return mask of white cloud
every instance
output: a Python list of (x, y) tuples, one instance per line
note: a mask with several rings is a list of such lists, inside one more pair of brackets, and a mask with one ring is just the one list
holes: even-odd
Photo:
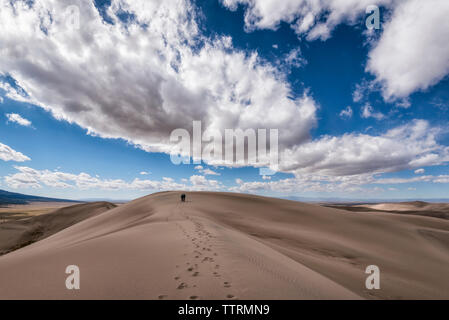
[(6, 116), (8, 120), (8, 122), (16, 123), (22, 126), (26, 126), (27, 127), (31, 126), (32, 122), (24, 118), (18, 114), (14, 113), (8, 113), (10, 114), (6, 114)]
[(420, 168), (420, 169), (415, 170), (414, 173), (417, 174), (424, 174), (425, 173), (425, 169)]
[(434, 180), (435, 183), (449, 183), (449, 175), (441, 175), (437, 177)]
[(313, 173), (325, 175), (341, 176), (368, 173), (391, 172), (408, 169), (415, 169), (423, 166), (438, 165), (449, 161), (449, 148), (438, 144), (436, 138), (440, 131), (438, 128), (432, 128), (426, 120), (416, 120), (408, 124), (390, 130), (380, 135), (375, 136), (364, 134), (345, 134), (339, 137), (326, 136), (285, 151), (282, 155), (281, 170), (298, 174)]
[(384, 5), (388, 6), (394, 1), (390, 0), (328, 0), (324, 1), (308, 0), (285, 0), (281, 1), (273, 0), (221, 0), (222, 3), (231, 10), (235, 10), (239, 4), (246, 6), (245, 17), (245, 26), (248, 31), (256, 29), (277, 29), (282, 21), (291, 25), (297, 34), (306, 36), (308, 40), (320, 39), (324, 40), (330, 37), (332, 31), (339, 23), (347, 23), (352, 24), (356, 23), (359, 17), (365, 14), (367, 6), (372, 5)]
[(366, 192), (379, 191), (379, 187), (369, 188), (362, 188), (361, 185), (363, 180), (363, 184), (368, 183), (369, 179), (358, 176), (341, 178), (336, 179), (333, 177), (320, 176), (314, 175), (299, 175), (293, 178), (282, 179), (275, 181), (262, 181), (245, 182), (240, 179), (237, 182), (238, 186), (229, 188), (229, 190), (234, 192), (255, 193), (273, 192), (284, 195), (293, 195), (304, 192), (327, 192), (331, 193), (338, 192)]
[(94, 177), (86, 173), (75, 174), (58, 171), (42, 170), (37, 170), (29, 167), (19, 166), (14, 166), (19, 172), (5, 177), (5, 183), (12, 188), (40, 188), (43, 186), (61, 188), (73, 188), (75, 187), (81, 190), (93, 189), (116, 190), (126, 188), (130, 186), (124, 181), (120, 179), (105, 179), (103, 180), (97, 177)]
[(204, 168), (203, 166), (199, 165), (197, 167), (196, 165), (194, 169), (197, 170), (204, 175), (217, 175), (217, 176), (221, 174), (219, 173), (218, 173), (208, 168)]
[[(0, 89), (3, 89), (5, 92), (5, 96), (13, 100), (24, 102), (28, 102), (30, 101), (28, 96), (27, 95), (19, 85), (19, 87), (15, 87), (11, 86), (8, 82), (4, 82), (0, 81)], [(3, 75), (0, 69), (0, 76), (4, 76)], [(0, 14), (2, 13), (1, 11)]]
[(200, 172), (203, 173), (205, 175), (220, 175), (220, 173), (218, 173), (214, 171), (213, 171), (210, 169), (205, 169)]
[(269, 180), (263, 181), (246, 182), (239, 178), (235, 180), (237, 186), (231, 187), (225, 187), (220, 181), (208, 179), (204, 176), (194, 175), (187, 179), (181, 179), (182, 183), (177, 183), (173, 178), (164, 177), (160, 180), (142, 180), (138, 178), (128, 182), (121, 179), (105, 179), (85, 173), (76, 174), (63, 172), (56, 170), (37, 170), (29, 167), (15, 166), (18, 172), (14, 174), (7, 175), (4, 179), (6, 185), (15, 189), (51, 187), (52, 188), (69, 188), (81, 190), (97, 189), (102, 190), (133, 190), (148, 191), (179, 190), (202, 191), (209, 190), (257, 193), (273, 192), (285, 195), (301, 192), (322, 192), (333, 193), (337, 192), (348, 193), (376, 193), (383, 192), (382, 188), (373, 185), (390, 185), (422, 182), (435, 183), (449, 183), (449, 175), (431, 176), (423, 176), (411, 178), (386, 178), (379, 179), (371, 174), (365, 174), (339, 177), (310, 174), (297, 175), (296, 177), (273, 181)]
[[(449, 183), (449, 176), (432, 176), (408, 178), (378, 178), (373, 174), (364, 174), (348, 176), (330, 176), (310, 174), (302, 174), (292, 178), (288, 178), (275, 181), (250, 181), (246, 182), (240, 179), (237, 181), (237, 185), (228, 189), (234, 192), (257, 193), (273, 192), (281, 194), (284, 196), (307, 192), (334, 193), (339, 193), (343, 194), (350, 193), (356, 193), (359, 195), (366, 194), (381, 193), (385, 190), (377, 185), (385, 185), (404, 184), (424, 182), (427, 183)], [(396, 191), (399, 189), (389, 186), (386, 190), (392, 191)], [(407, 190), (416, 190), (414, 187)]]
[(291, 50), (286, 55), (283, 60), (283, 61), (287, 66), (292, 67), (299, 68), (307, 64), (307, 61), (302, 55), (300, 48), (299, 47)]
[(141, 170), (140, 175), (148, 175), (152, 173), (146, 171), (142, 171)]
[(416, 90), (424, 90), (438, 82), (449, 73), (449, 42), (445, 40), (449, 39), (449, 2), (445, 0), (408, 0), (404, 1), (397, 1), (395, 9), (391, 19), (383, 25), (384, 30), (380, 39), (369, 54), (367, 70), (376, 76), (378, 82), (382, 84), (384, 97), (388, 100), (406, 97)]
[[(316, 125), (316, 103), (308, 94), (292, 99), (292, 91), (285, 74), (253, 52), (235, 49), (229, 37), (206, 38), (198, 31), (196, 8), (187, 0), (146, 1), (142, 0), (114, 0), (107, 12), (114, 25), (104, 21), (91, 1), (74, 0), (70, 3), (80, 8), (80, 28), (76, 30), (68, 28), (61, 14), (66, 8), (65, 2), (45, 0), (31, 2), (0, 0), (0, 42), (5, 49), (0, 52), (0, 74), (9, 74), (22, 90), (4, 82), (0, 84), (10, 98), (35, 104), (50, 111), (57, 118), (73, 122), (88, 130), (89, 134), (112, 138), (122, 138), (148, 151), (169, 153), (174, 147), (169, 142), (170, 133), (177, 128), (191, 129), (193, 120), (202, 120), (203, 130), (212, 130), (260, 128), (273, 129), (283, 128), (279, 143), (281, 147), (296, 145), (308, 139), (310, 130)], [(125, 11), (134, 18), (125, 23), (117, 17)]]
[(352, 106), (347, 106), (346, 108), (341, 111), (339, 115), (341, 118), (348, 119), (352, 118), (353, 112), (353, 111), (351, 107)]
[(189, 180), (192, 186), (190, 190), (200, 191), (205, 190), (219, 190), (223, 188), (223, 187), (222, 183), (221, 183), (216, 180), (210, 180), (208, 179), (204, 176), (196, 175), (192, 175)]
[(30, 158), (20, 152), (16, 151), (10, 147), (4, 144), (0, 143), (0, 159), (4, 161), (11, 161), (22, 162), (31, 160)]
[(361, 117), (364, 118), (374, 118), (377, 120), (381, 120), (385, 118), (385, 115), (380, 112), (374, 112), (372, 105), (366, 104), (362, 107), (362, 112)]
[[(122, 138), (148, 151), (170, 152), (174, 147), (168, 142), (171, 131), (177, 128), (191, 129), (193, 120), (203, 120), (203, 130), (245, 129), (252, 128), (280, 129), (279, 145), (281, 156), (281, 170), (298, 174), (348, 175), (399, 170), (443, 163), (448, 160), (448, 150), (436, 142), (437, 131), (424, 121), (417, 121), (376, 136), (352, 133), (337, 137), (326, 136), (310, 141), (309, 132), (317, 123), (317, 104), (307, 92), (298, 98), (292, 99), (292, 90), (286, 76), (273, 65), (261, 59), (256, 52), (247, 52), (234, 48), (230, 37), (205, 38), (198, 30), (195, 7), (187, 0), (146, 1), (140, 0), (113, 0), (107, 14), (114, 24), (104, 22), (92, 2), (74, 0), (70, 3), (79, 6), (81, 22), (79, 31), (67, 27), (59, 14), (65, 10), (65, 4), (61, 1), (44, 0), (32, 2), (0, 0), (0, 41), (6, 49), (0, 51), (0, 74), (9, 73), (19, 87), (0, 81), (0, 86), (8, 98), (33, 103), (52, 112), (55, 117), (76, 123), (86, 129), (90, 134), (113, 138)], [(326, 38), (337, 24), (344, 22), (351, 23), (363, 15), (368, 4), (390, 4), (391, 1), (371, 0), (323, 1), (225, 0), (224, 4), (233, 9), (239, 3), (246, 3), (247, 27), (274, 28), (282, 21), (292, 23), (296, 31), (311, 38)], [(123, 11), (135, 17), (126, 23), (117, 18)], [(158, 185), (152, 180), (135, 180), (138, 184)]]
[[(400, 1), (388, 0), (327, 0), (323, 1), (309, 0), (221, 0), (224, 5), (233, 11), (240, 5), (245, 6), (245, 26), (248, 31), (259, 29), (277, 29), (281, 22), (285, 22), (291, 26), (297, 34), (309, 40), (319, 39), (324, 40), (329, 38), (334, 28), (341, 23), (352, 24), (358, 23), (366, 14), (366, 8), (370, 5), (384, 6), (392, 11), (391, 15), (383, 14), (381, 23), (382, 33), (378, 42), (374, 43), (374, 47), (370, 52), (366, 70), (376, 76), (377, 82), (382, 85), (384, 98), (390, 100), (405, 98), (417, 90), (424, 90), (440, 81), (449, 73), (449, 43), (444, 40), (449, 38), (449, 2), (445, 0), (404, 0)], [(360, 91), (355, 91), (354, 101), (361, 98)]]
[(84, 172), (77, 174), (69, 173), (56, 170), (52, 171), (48, 170), (37, 170), (29, 167), (21, 166), (14, 166), (18, 172), (4, 177), (4, 182), (10, 187), (15, 189), (24, 188), (40, 188), (44, 187), (59, 188), (69, 188), (81, 190), (97, 189), (100, 190), (132, 190), (151, 191), (174, 190), (193, 190), (197, 191), (204, 190), (219, 190), (224, 188), (222, 184), (216, 180), (210, 180), (202, 176), (197, 175), (191, 176), (189, 180), (183, 178), (182, 183), (177, 183), (172, 177), (164, 177), (160, 180), (143, 180), (136, 178), (131, 181), (126, 181), (122, 179), (102, 179), (97, 175), (93, 176)]
[(381, 184), (405, 184), (419, 182), (431, 182), (433, 181), (435, 177), (433, 176), (418, 176), (420, 177), (404, 178), (386, 178), (378, 179), (374, 181), (372, 181), (372, 183)]

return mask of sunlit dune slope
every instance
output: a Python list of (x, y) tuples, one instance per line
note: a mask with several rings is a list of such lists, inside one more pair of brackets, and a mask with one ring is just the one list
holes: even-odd
[[(0, 298), (89, 299), (343, 299), (370, 298), (449, 298), (449, 221), (433, 218), (368, 212), (363, 214), (292, 201), (229, 193), (213, 193), (203, 192), (187, 193), (187, 202), (180, 203), (180, 192), (163, 192), (144, 197), (90, 218), (36, 243), (0, 257)], [(376, 264), (381, 270), (381, 290), (367, 290), (365, 286), (365, 267)], [(80, 290), (68, 290), (65, 285), (67, 265), (77, 265), (80, 269)]]

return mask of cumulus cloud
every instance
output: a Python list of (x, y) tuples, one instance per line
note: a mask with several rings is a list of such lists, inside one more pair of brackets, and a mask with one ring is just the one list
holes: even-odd
[(307, 64), (307, 61), (302, 55), (300, 48), (299, 47), (291, 50), (286, 54), (283, 60), (283, 61), (286, 65), (290, 67), (299, 68)]
[[(255, 181), (245, 182), (239, 179), (236, 186), (229, 188), (229, 190), (234, 192), (255, 193), (273, 192), (285, 195), (292, 195), (304, 192), (326, 192), (330, 193), (337, 192), (370, 192), (370, 189), (361, 187), (362, 181), (366, 184), (369, 180), (368, 177), (357, 176), (334, 179), (335, 177), (322, 176), (316, 175), (297, 175), (299, 176), (273, 181)], [(371, 187), (371, 191), (379, 189), (372, 188)]]
[(69, 188), (76, 187), (81, 190), (85, 190), (95, 188), (100, 189), (111, 190), (124, 189), (127, 185), (125, 181), (119, 179), (103, 180), (95, 176), (94, 177), (86, 173), (75, 174), (58, 171), (42, 170), (37, 170), (29, 167), (19, 166), (14, 167), (20, 172), (9, 175), (4, 178), (5, 182), (9, 187), (17, 189), (18, 188), (40, 188), (43, 186), (62, 188)]
[(431, 182), (437, 179), (433, 176), (419, 176), (421, 177), (403, 178), (390, 178), (378, 179), (375, 181), (373, 181), (373, 183), (380, 184), (405, 184), (419, 182)]
[(8, 122), (15, 123), (16, 123), (22, 126), (29, 127), (32, 125), (31, 121), (28, 121), (30, 120), (24, 118), (18, 114), (14, 113), (8, 113), (10, 114), (6, 114), (6, 116), (8, 120)]
[(340, 112), (339, 116), (344, 119), (348, 119), (352, 118), (353, 112), (352, 108), (350, 107), (352, 106), (348, 106)]
[(373, 118), (377, 120), (381, 120), (385, 118), (385, 115), (380, 112), (375, 112), (372, 106), (368, 104), (365, 104), (362, 108), (362, 110), (361, 117), (366, 119), (369, 118)]
[(390, 172), (408, 169), (414, 169), (424, 166), (441, 164), (449, 161), (449, 148), (439, 144), (437, 139), (440, 129), (431, 127), (426, 120), (416, 120), (405, 125), (395, 128), (376, 136), (352, 133), (343, 135), (338, 137), (326, 136), (285, 151), (281, 165), (281, 170), (299, 174), (304, 173), (317, 173), (325, 175), (341, 176), (367, 173)]
[(362, 174), (346, 176), (331, 176), (312, 174), (301, 174), (294, 177), (274, 181), (269, 179), (262, 181), (244, 181), (238, 177), (235, 181), (237, 186), (227, 187), (217, 180), (209, 179), (202, 175), (193, 175), (188, 179), (181, 179), (181, 183), (176, 182), (173, 178), (165, 177), (159, 180), (141, 179), (137, 178), (131, 181), (126, 181), (122, 179), (102, 179), (97, 175), (93, 176), (87, 173), (80, 173), (76, 174), (64, 172), (57, 170), (38, 170), (23, 166), (14, 166), (18, 172), (4, 177), (5, 184), (14, 189), (37, 188), (49, 187), (54, 188), (68, 188), (80, 190), (96, 189), (101, 190), (129, 190), (150, 191), (173, 190), (203, 191), (208, 190), (254, 193), (272, 192), (286, 195), (301, 192), (323, 192), (332, 193), (336, 192), (363, 193), (381, 193), (383, 189), (374, 185), (390, 185), (422, 182), (439, 183), (449, 183), (449, 175), (431, 176), (423, 176), (408, 178), (378, 178), (373, 174)]
[(203, 176), (195, 175), (188, 180), (186, 179), (181, 183), (176, 182), (173, 178), (168, 177), (164, 177), (160, 180), (141, 179), (137, 178), (131, 181), (126, 181), (122, 179), (103, 179), (96, 175), (94, 176), (84, 172), (76, 174), (64, 172), (57, 170), (39, 170), (24, 166), (14, 166), (18, 172), (4, 177), (4, 182), (10, 187), (15, 189), (24, 188), (40, 188), (44, 187), (61, 188), (71, 188), (81, 190), (97, 189), (102, 190), (135, 190), (150, 191), (173, 190), (208, 190), (212, 189), (217, 190), (224, 188), (222, 184), (215, 180), (209, 180)]
[(425, 173), (425, 169), (421, 168), (416, 170), (413, 172), (416, 174), (424, 174)]
[(199, 165), (197, 167), (196, 165), (194, 169), (197, 170), (204, 175), (217, 175), (217, 176), (221, 174), (219, 173), (214, 171), (208, 168), (204, 168), (203, 166)]
[(449, 42), (445, 40), (449, 38), (449, 21), (447, 17), (449, 13), (449, 2), (445, 0), (430, 0), (426, 1), (416, 0), (407, 0), (405, 1), (397, 1), (397, 5), (390, 20), (383, 25), (384, 30), (379, 41), (370, 52), (367, 66), (367, 70), (376, 76), (377, 81), (381, 83), (384, 97), (388, 100), (406, 97), (416, 90), (424, 90), (440, 81), (449, 73)]
[[(293, 99), (291, 89), (285, 75), (274, 66), (260, 58), (256, 52), (248, 52), (235, 49), (229, 37), (206, 38), (198, 31), (196, 8), (187, 0), (146, 1), (140, 0), (113, 0), (106, 12), (111, 23), (105, 22), (91, 1), (74, 0), (69, 4), (79, 6), (80, 29), (66, 25), (63, 14), (67, 8), (63, 1), (18, 1), (0, 0), (1, 15), (0, 20), (2, 50), (0, 54), (0, 73), (15, 79), (16, 86), (3, 81), (2, 86), (9, 98), (32, 103), (51, 111), (55, 117), (79, 124), (91, 134), (111, 138), (122, 138), (148, 151), (169, 153), (174, 149), (168, 140), (173, 129), (182, 128), (191, 131), (193, 120), (201, 120), (204, 130), (223, 132), (227, 128), (283, 128), (279, 144), (289, 146), (306, 140), (316, 123), (316, 106), (314, 100), (306, 95)], [(125, 22), (118, 18), (125, 13), (132, 17)]]
[[(449, 72), (449, 43), (444, 40), (449, 38), (449, 2), (445, 0), (405, 0), (401, 1), (385, 0), (327, 0), (323, 1), (307, 0), (286, 0), (282, 1), (272, 0), (220, 0), (227, 8), (234, 10), (240, 5), (245, 6), (245, 26), (247, 31), (258, 29), (277, 29), (281, 22), (289, 23), (297, 34), (309, 40), (319, 39), (324, 40), (328, 39), (336, 26), (342, 23), (355, 24), (366, 14), (367, 7), (371, 5), (382, 6), (392, 11), (391, 15), (383, 15), (381, 25), (382, 32), (379, 41), (372, 40), (374, 47), (370, 52), (366, 70), (376, 76), (376, 81), (382, 85), (383, 94), (385, 99), (390, 100), (403, 99), (416, 90), (424, 90), (443, 79)], [(361, 97), (356, 95), (355, 100)]]
[(449, 175), (441, 175), (437, 177), (436, 177), (433, 182), (438, 183), (449, 183)]
[(223, 187), (222, 183), (216, 180), (212, 180), (208, 179), (204, 176), (196, 175), (192, 175), (189, 180), (192, 186), (190, 189), (193, 190), (197, 191), (210, 190), (219, 190)]
[[(105, 13), (111, 23), (105, 21), (91, 1), (74, 0), (69, 3), (80, 8), (80, 29), (67, 25), (63, 14), (67, 8), (64, 1), (18, 1), (0, 0), (0, 40), (3, 48), (0, 52), (0, 80), (9, 77), (15, 81), (0, 81), (0, 87), (10, 99), (32, 103), (50, 111), (56, 118), (75, 123), (88, 130), (89, 134), (112, 138), (122, 138), (147, 151), (171, 153), (174, 147), (169, 141), (170, 133), (176, 128), (192, 129), (192, 121), (201, 119), (204, 131), (223, 131), (227, 129), (279, 129), (279, 146), (281, 158), (280, 170), (297, 174), (312, 173), (344, 176), (364, 173), (383, 172), (439, 164), (447, 161), (448, 150), (436, 142), (437, 131), (424, 121), (417, 121), (376, 136), (352, 133), (337, 137), (326, 136), (310, 141), (309, 131), (317, 124), (317, 104), (308, 92), (298, 96), (293, 94), (285, 73), (258, 56), (257, 52), (248, 52), (234, 48), (230, 37), (220, 36), (211, 39), (202, 35), (197, 24), (197, 9), (187, 0), (112, 0)], [(275, 28), (282, 21), (291, 23), (297, 32), (311, 38), (326, 38), (337, 24), (344, 22), (352, 23), (363, 13), (368, 4), (390, 5), (391, 1), (314, 1), (308, 0), (294, 1), (224, 0), (224, 4), (233, 10), (239, 4), (246, 4), (246, 23), (249, 28)], [(189, 181), (200, 187), (205, 174), (215, 172), (209, 169)], [(135, 185), (154, 186), (164, 182), (136, 179)], [(369, 66), (374, 66), (377, 55), (371, 55)], [(126, 21), (119, 19), (125, 13), (131, 18)], [(215, 163), (222, 166), (230, 163)]]
[[(333, 193), (347, 193), (368, 194), (384, 192), (386, 190), (377, 185), (389, 185), (415, 183), (423, 182), (428, 183), (449, 183), (449, 175), (431, 176), (425, 176), (409, 178), (379, 178), (374, 174), (362, 174), (347, 176), (331, 176), (311, 174), (302, 174), (294, 177), (273, 181), (245, 181), (238, 179), (237, 185), (228, 189), (233, 192), (256, 193), (262, 193), (267, 192), (285, 195), (295, 195), (299, 193), (308, 192)], [(387, 190), (394, 189), (398, 189), (388, 186)]]
[(277, 29), (282, 21), (291, 25), (298, 35), (305, 35), (308, 40), (320, 39), (325, 40), (330, 37), (332, 31), (338, 24), (343, 23), (354, 24), (366, 12), (366, 8), (370, 5), (378, 5), (389, 6), (394, 2), (391, 0), (329, 0), (324, 1), (308, 0), (286, 0), (282, 1), (270, 0), (220, 0), (226, 7), (232, 10), (236, 10), (239, 5), (245, 6), (245, 26), (248, 31), (259, 29)]
[(20, 152), (16, 151), (10, 147), (4, 144), (0, 143), (0, 159), (4, 161), (11, 161), (22, 162), (32, 160), (27, 156), (25, 155)]

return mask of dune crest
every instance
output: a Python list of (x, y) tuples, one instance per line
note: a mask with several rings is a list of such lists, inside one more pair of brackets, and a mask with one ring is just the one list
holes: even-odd
[[(83, 221), (34, 244), (0, 257), (0, 298), (81, 299), (348, 299), (371, 298), (449, 298), (449, 286), (440, 276), (448, 275), (449, 255), (449, 221), (424, 217), (395, 215), (378, 213), (356, 213), (286, 200), (228, 193), (196, 192), (187, 194), (187, 202), (180, 203), (180, 192), (163, 192), (141, 198)], [(371, 264), (378, 265), (381, 271), (381, 290), (366, 290), (365, 285), (365, 268)], [(69, 264), (80, 267), (81, 281), (80, 290), (68, 290), (65, 286), (65, 269)]]
[(8, 253), (48, 237), (81, 221), (99, 214), (116, 207), (114, 204), (106, 202), (96, 202), (67, 206), (54, 210), (49, 213), (31, 217), (8, 221), (0, 224), (0, 255)]

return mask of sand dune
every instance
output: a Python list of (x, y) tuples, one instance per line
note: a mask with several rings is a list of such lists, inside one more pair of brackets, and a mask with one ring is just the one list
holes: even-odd
[[(106, 211), (115, 207), (115, 205), (107, 202), (99, 202), (95, 203), (81, 204), (69, 206), (65, 203), (66, 207), (55, 210), (49, 213), (18, 219), (14, 219), (0, 224), (0, 255), (2, 255), (43, 239), (52, 235), (60, 231), (81, 221)], [(38, 205), (22, 205), (18, 208), (12, 209), (18, 211), (11, 211), (20, 217), (20, 213), (25, 211), (34, 213), (39, 210), (40, 206)], [(47, 210), (48, 206), (43, 208)]]
[(57, 209), (73, 205), (73, 203), (63, 202), (31, 202), (27, 204), (16, 204), (0, 205), (0, 224), (6, 222), (15, 220), (19, 220), (49, 213)]
[(347, 204), (325, 205), (330, 207), (359, 212), (362, 211), (370, 211), (385, 212), (401, 214), (416, 215), (445, 219), (449, 220), (449, 203), (431, 203), (420, 201), (414, 201), (412, 202), (384, 203), (368, 204)]
[[(449, 298), (449, 220), (372, 212), (358, 213), (285, 200), (227, 193), (188, 193), (188, 203), (179, 202), (179, 192), (164, 192), (142, 198), (92, 217), (36, 243), (0, 257), (0, 298), (83, 299), (345, 299), (372, 298)], [(81, 273), (81, 290), (67, 290), (65, 286), (65, 268), (73, 264), (79, 266)], [(381, 273), (381, 290), (365, 289), (365, 267), (373, 264), (379, 266)]]

